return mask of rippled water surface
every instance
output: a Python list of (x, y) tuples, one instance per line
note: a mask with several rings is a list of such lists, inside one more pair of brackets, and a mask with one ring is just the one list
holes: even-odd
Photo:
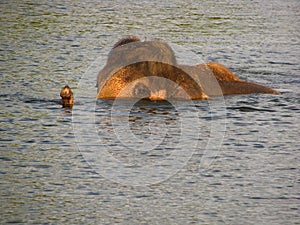
[[(299, 170), (300, 54), (300, 4), (298, 0), (226, 1), (130, 1), (67, 1), (11, 1), (1, 2), (0, 83), (1, 87), (0, 188), (1, 197), (0, 212), (0, 223), (33, 224), (300, 224)], [(181, 102), (129, 102), (95, 101), (97, 72), (104, 65), (109, 49), (121, 36), (133, 34), (145, 39), (159, 38), (181, 47), (179, 62), (216, 61), (227, 66), (242, 79), (270, 86), (282, 92), (282, 95), (240, 95), (191, 103)], [(61, 109), (58, 92), (65, 84), (69, 84), (75, 93), (76, 104), (72, 111)], [(130, 132), (121, 126), (125, 120)], [(191, 59), (185, 51), (197, 56)]]

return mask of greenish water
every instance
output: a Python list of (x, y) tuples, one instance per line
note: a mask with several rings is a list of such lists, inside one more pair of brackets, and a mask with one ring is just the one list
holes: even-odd
[[(300, 40), (299, 36), (300, 14), (300, 5), (297, 0), (251, 1), (138, 1), (27, 1), (1, 1), (0, 84), (1, 88), (0, 187), (0, 224), (35, 224), (299, 224), (299, 108)], [(122, 162), (135, 166), (150, 165), (169, 155), (169, 145), (176, 142), (181, 134), (178, 130), (182, 117), (168, 104), (142, 102), (134, 106), (130, 115), (133, 133), (147, 138), (151, 133), (161, 137), (161, 132), (167, 127), (167, 137), (160, 148), (151, 151), (142, 148), (136, 151), (126, 151), (118, 148), (119, 143), (109, 136), (113, 133), (107, 113), (111, 106), (109, 102), (100, 102), (93, 108), (87, 108), (95, 99), (81, 98), (76, 104), (72, 113), (61, 108), (59, 101), (59, 91), (66, 83), (71, 86), (76, 96), (95, 96), (96, 74), (91, 74), (89, 68), (100, 56), (99, 69), (104, 65), (109, 49), (121, 36), (133, 34), (145, 39), (159, 38), (187, 49), (203, 61), (217, 61), (227, 66), (241, 78), (270, 86), (282, 92), (279, 96), (267, 95), (227, 96), (224, 101), (226, 108), (211, 108), (223, 104), (222, 100), (194, 102), (199, 114), (200, 124), (193, 124), (193, 120), (185, 120), (186, 126), (200, 126), (199, 147), (187, 146), (182, 150), (193, 150), (193, 154), (174, 173), (162, 174), (158, 182), (145, 181), (145, 185), (134, 186), (110, 176), (109, 170), (102, 171), (87, 158), (88, 148), (85, 153), (79, 145), (77, 127), (85, 127), (85, 121), (75, 119), (77, 115), (96, 115), (94, 126), (101, 139), (102, 148)], [(219, 123), (224, 126), (216, 127), (224, 134), (216, 143), (223, 142), (216, 154), (212, 154), (210, 167), (203, 167), (203, 155), (210, 156), (204, 149), (211, 134), (212, 126)], [(187, 128), (184, 143), (193, 140), (192, 131)], [(186, 106), (180, 112), (189, 113), (193, 108)], [(130, 174), (121, 174), (121, 178), (133, 178)], [(83, 84), (91, 85), (91, 89), (81, 89)], [(118, 172), (111, 167), (111, 174)]]

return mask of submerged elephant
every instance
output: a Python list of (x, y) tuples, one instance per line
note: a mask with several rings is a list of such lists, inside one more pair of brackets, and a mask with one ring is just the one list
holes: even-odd
[(138, 38), (134, 36), (129, 36), (117, 42), (113, 47), (108, 56), (107, 62), (103, 69), (99, 72), (97, 82), (98, 91), (97, 98), (107, 99), (124, 98), (147, 98), (151, 100), (182, 99), (206, 99), (212, 96), (235, 94), (248, 94), (255, 93), (280, 94), (277, 91), (265, 86), (254, 83), (243, 81), (234, 75), (231, 71), (221, 64), (214, 62), (209, 62), (192, 66), (178, 64), (174, 52), (168, 44), (158, 40), (148, 41), (142, 41)]

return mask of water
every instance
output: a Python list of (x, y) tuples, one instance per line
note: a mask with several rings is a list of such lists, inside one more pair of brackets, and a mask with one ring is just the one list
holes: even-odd
[[(1, 80), (1, 145), (0, 166), (1, 186), (0, 223), (35, 224), (299, 224), (299, 148), (299, 97), (300, 49), (299, 26), (300, 5), (297, 0), (251, 1), (118, 1), (27, 1), (1, 1), (1, 46), (0, 50)], [(152, 138), (153, 143), (161, 143), (161, 134), (167, 131), (163, 144), (152, 150), (147, 148), (124, 150), (110, 135), (114, 134), (107, 112), (112, 103), (104, 102), (94, 105), (96, 74), (86, 73), (97, 57), (103, 64), (108, 51), (115, 41), (126, 34), (134, 34), (144, 39), (160, 38), (188, 49), (204, 61), (217, 61), (227, 66), (243, 79), (271, 86), (283, 93), (279, 96), (268, 95), (226, 96), (225, 101), (226, 110), (221, 107), (224, 100), (197, 101), (194, 106), (186, 106), (177, 111), (171, 104), (142, 102), (135, 104), (130, 114), (130, 124), (133, 134), (143, 139)], [(90, 159), (86, 148), (82, 151), (76, 128), (88, 126), (81, 120), (73, 120), (80, 115), (95, 115), (94, 134), (101, 138), (103, 151), (112, 155), (124, 165), (130, 165), (125, 174), (120, 174), (119, 167), (102, 167), (103, 171), (99, 170), (98, 154), (93, 163)], [(183, 136), (182, 143), (194, 143), (195, 135), (190, 128), (197, 125), (199, 135), (196, 139), (199, 145), (182, 148), (188, 155), (190, 150), (194, 153), (188, 157), (181, 155), (177, 159), (180, 164), (171, 172), (172, 163), (160, 164), (162, 170), (149, 170), (144, 180), (139, 176), (143, 171), (137, 169), (161, 163), (174, 151), (173, 145)], [(69, 84), (79, 99), (72, 113), (61, 108), (59, 104), (59, 91), (65, 84)], [(199, 120), (196, 124), (188, 112), (197, 112)], [(186, 126), (184, 135), (179, 131), (181, 122)], [(91, 89), (79, 89), (84, 84), (89, 84)], [(167, 171), (156, 176), (150, 171)], [(127, 184), (128, 179), (139, 184)], [(182, 112), (187, 120), (181, 120)]]

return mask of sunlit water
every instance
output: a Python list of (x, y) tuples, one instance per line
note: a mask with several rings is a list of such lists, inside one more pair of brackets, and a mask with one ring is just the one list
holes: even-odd
[[(298, 0), (248, 1), (37, 1), (12, 1), (0, 2), (1, 34), (0, 56), (1, 94), (1, 141), (0, 166), (1, 186), (0, 223), (34, 224), (299, 224), (299, 153), (300, 41), (299, 37), (300, 13), (300, 4)], [(197, 101), (178, 110), (172, 104), (144, 101), (134, 104), (129, 116), (119, 111), (121, 117), (129, 118), (129, 127), (133, 134), (141, 140), (152, 140), (156, 148), (119, 148), (123, 144), (115, 138), (114, 125), (110, 119), (111, 101), (94, 101), (96, 76), (86, 73), (97, 58), (104, 64), (108, 51), (117, 39), (128, 34), (133, 34), (145, 39), (159, 38), (181, 46), (197, 55), (201, 61), (216, 61), (226, 65), (242, 79), (270, 86), (282, 92), (282, 95), (252, 95), (230, 96), (210, 101)], [(101, 150), (95, 158), (89, 158), (92, 147), (82, 149), (78, 129), (83, 132), (91, 118), (93, 129), (84, 134), (96, 136)], [(69, 84), (78, 98), (72, 112), (62, 109), (59, 103), (59, 91), (65, 84)], [(111, 155), (129, 168), (125, 174), (107, 161), (107, 168), (99, 154), (103, 153)], [(185, 143), (182, 149), (185, 153), (176, 159), (180, 164), (174, 166), (168, 158), (176, 149), (176, 143)], [(141, 178), (143, 166), (153, 167)], [(158, 164), (164, 173), (152, 173)], [(83, 83), (91, 85), (91, 89), (79, 89)], [(134, 147), (138, 144), (127, 140), (127, 144)], [(197, 120), (192, 116), (191, 112), (197, 113)], [(180, 132), (183, 124), (185, 133)], [(87, 146), (96, 140), (91, 139)], [(89, 117), (75, 117), (82, 115)]]

